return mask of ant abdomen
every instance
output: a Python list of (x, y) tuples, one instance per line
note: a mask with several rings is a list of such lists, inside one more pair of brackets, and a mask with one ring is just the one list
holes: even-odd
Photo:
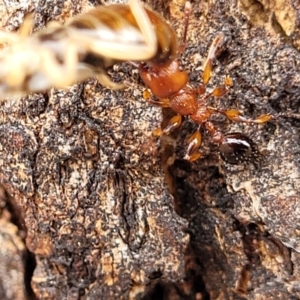
[(219, 149), (221, 156), (223, 160), (231, 164), (238, 164), (246, 162), (252, 162), (254, 163), (259, 161), (262, 157), (255, 142), (251, 140), (248, 136), (238, 132), (224, 134), (220, 142)]

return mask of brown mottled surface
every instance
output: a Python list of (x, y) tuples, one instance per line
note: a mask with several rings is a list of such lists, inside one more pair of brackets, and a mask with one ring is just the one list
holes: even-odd
[[(33, 295), (28, 288), (30, 283), (30, 279), (27, 275), (31, 268), (29, 264), (31, 257), (26, 248), (24, 241), (25, 232), (22, 230), (22, 226), (18, 223), (19, 217), (17, 214), (18, 209), (12, 207), (13, 201), (6, 192), (2, 185), (0, 185), (0, 246), (0, 299), (5, 300), (25, 299)], [(13, 209), (14, 214), (10, 213)], [(30, 262), (34, 265), (33, 261)]]
[[(7, 210), (14, 218), (2, 212), (1, 219), (10, 231), (17, 246), (8, 252), (13, 252), (21, 273), (31, 274), (31, 286), (38, 299), (296, 299), (300, 298), (299, 175), (300, 150), (299, 143), (299, 118), (280, 118), (267, 124), (254, 126), (230, 123), (222, 118), (214, 118), (215, 124), (225, 132), (240, 131), (250, 136), (266, 155), (261, 167), (252, 165), (226, 166), (216, 154), (208, 136), (204, 141), (204, 148), (209, 155), (193, 164), (182, 160), (186, 138), (197, 126), (186, 121), (175, 136), (161, 138), (161, 146), (151, 139), (151, 131), (160, 124), (161, 109), (147, 105), (142, 98), (142, 85), (135, 70), (124, 64), (111, 69), (111, 74), (115, 81), (129, 80), (133, 86), (125, 91), (113, 91), (103, 88), (94, 80), (75, 85), (66, 90), (54, 90), (18, 100), (7, 99), (0, 104), (0, 178), (14, 199), (6, 198)], [(184, 67), (188, 69), (192, 85), (200, 84), (202, 63), (213, 38), (219, 30), (224, 32), (226, 39), (223, 49), (215, 65), (212, 86), (220, 82), (225, 74), (230, 74), (234, 82), (233, 89), (214, 106), (236, 108), (253, 117), (265, 112), (278, 113), (298, 113), (300, 89), (298, 40), (299, 8), (296, 1), (232, 1), (194, 1), (189, 34), (189, 41), (183, 60)], [(35, 1), (3, 1), (0, 5), (1, 25), (11, 30), (18, 28), (26, 12), (35, 10), (38, 29), (51, 19), (61, 20), (78, 13), (97, 1), (73, 1), (45, 1), (43, 7)], [(166, 15), (179, 33), (182, 27), (182, 1), (170, 1), (163, 4)], [(1, 281), (17, 287), (22, 299), (32, 299), (32, 295), (26, 296), (30, 289), (14, 282), (0, 272)], [(35, 255), (36, 267), (32, 273), (33, 260), (22, 259), (26, 248)], [(159, 11), (162, 1), (148, 2)], [(170, 114), (164, 110), (165, 123)], [(26, 240), (21, 234), (25, 228), (27, 233)]]

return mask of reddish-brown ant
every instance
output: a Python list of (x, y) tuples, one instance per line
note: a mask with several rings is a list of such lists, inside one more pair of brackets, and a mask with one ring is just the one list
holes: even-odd
[(185, 48), (186, 42), (186, 35), (191, 11), (191, 7), (188, 1), (185, 8), (185, 27), (182, 44), (179, 48), (177, 58), (168, 62), (164, 65), (152, 61), (139, 64), (139, 69), (140, 75), (146, 86), (150, 89), (152, 93), (158, 100), (151, 99), (145, 92), (145, 97), (151, 103), (164, 108), (170, 107), (176, 114), (162, 131), (163, 134), (170, 134), (173, 130), (181, 125), (183, 116), (187, 116), (199, 126), (198, 130), (188, 139), (188, 144), (185, 159), (193, 162), (202, 156), (200, 149), (202, 137), (199, 129), (202, 125), (211, 134), (213, 142), (219, 146), (221, 155), (225, 161), (233, 164), (256, 159), (260, 155), (254, 142), (245, 135), (241, 133), (234, 133), (224, 134), (216, 128), (210, 120), (211, 116), (215, 114), (222, 114), (232, 121), (236, 122), (253, 123), (259, 124), (264, 123), (270, 120), (272, 116), (268, 114), (264, 114), (254, 119), (249, 119), (243, 116), (241, 112), (235, 109), (221, 110), (208, 105), (208, 101), (210, 97), (221, 97), (225, 95), (232, 84), (232, 79), (228, 76), (226, 77), (223, 85), (216, 87), (210, 94), (205, 90), (211, 76), (213, 60), (215, 59), (217, 50), (223, 42), (225, 36), (220, 32), (214, 39), (210, 47), (207, 58), (204, 64), (204, 69), (202, 77), (204, 84), (196, 89), (189, 84), (189, 80), (187, 72), (181, 69), (178, 57)]
[(9, 46), (0, 51), (1, 68), (0, 73), (0, 97), (13, 94), (42, 91), (51, 87), (61, 88), (96, 75), (101, 84), (114, 88), (119, 88), (123, 85), (112, 82), (105, 72), (105, 68), (121, 61), (136, 61), (139, 68), (140, 75), (146, 85), (159, 100), (148, 99), (150, 103), (163, 107), (170, 107), (177, 115), (172, 118), (162, 133), (169, 134), (182, 123), (182, 117), (186, 116), (199, 125), (199, 129), (189, 138), (185, 159), (193, 161), (202, 156), (200, 151), (201, 141), (200, 127), (204, 127), (212, 136), (212, 141), (218, 145), (223, 158), (231, 163), (254, 159), (258, 154), (256, 146), (248, 137), (241, 133), (222, 134), (210, 121), (211, 116), (215, 114), (222, 114), (234, 122), (257, 123), (264, 123), (275, 117), (268, 114), (262, 115), (254, 119), (245, 118), (238, 110), (234, 109), (223, 110), (210, 106), (208, 102), (211, 97), (221, 97), (226, 94), (232, 83), (231, 77), (226, 77), (223, 85), (215, 88), (212, 92), (208, 94), (206, 87), (209, 82), (216, 53), (223, 41), (224, 37), (222, 33), (217, 35), (213, 41), (204, 64), (203, 78), (203, 85), (197, 88), (190, 86), (187, 71), (182, 71), (178, 58), (185, 48), (188, 24), (191, 11), (191, 4), (186, 1), (184, 34), (182, 43), (178, 47), (177, 38), (175, 32), (159, 15), (140, 5), (139, 0), (129, 0), (129, 5), (119, 4), (97, 7), (86, 13), (71, 19), (63, 25), (52, 25), (30, 36), (29, 34), (32, 28), (32, 20), (27, 18), (19, 33), (4, 32), (0, 30), (0, 43), (8, 42)]

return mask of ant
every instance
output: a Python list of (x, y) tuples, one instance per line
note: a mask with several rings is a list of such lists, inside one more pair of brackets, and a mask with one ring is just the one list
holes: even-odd
[(250, 161), (259, 157), (259, 153), (254, 142), (242, 133), (233, 133), (223, 134), (210, 122), (210, 117), (215, 114), (222, 114), (234, 122), (254, 123), (259, 124), (267, 122), (274, 117), (269, 114), (265, 114), (253, 119), (246, 118), (236, 109), (221, 110), (208, 105), (208, 100), (212, 97), (221, 97), (225, 95), (232, 84), (231, 78), (227, 75), (223, 85), (215, 88), (211, 93), (207, 93), (206, 88), (211, 76), (213, 61), (216, 57), (218, 48), (223, 44), (224, 36), (221, 32), (213, 41), (204, 64), (203, 85), (195, 88), (190, 85), (187, 71), (182, 71), (178, 58), (185, 49), (188, 25), (191, 12), (191, 4), (187, 0), (185, 8), (185, 23), (182, 43), (179, 45), (175, 31), (164, 19), (154, 12), (142, 6), (138, 0), (129, 0), (128, 4), (113, 4), (105, 6), (99, 6), (81, 15), (72, 18), (63, 25), (52, 22), (44, 29), (31, 35), (33, 22), (32, 17), (26, 18), (18, 33), (5, 32), (0, 30), (0, 43), (6, 43), (10, 45), (0, 51), (0, 96), (43, 91), (52, 87), (59, 88), (64, 88), (74, 83), (95, 76), (102, 85), (116, 89), (123, 88), (124, 85), (112, 82), (106, 72), (106, 68), (120, 62), (129, 61), (138, 67), (140, 75), (145, 84), (159, 100), (147, 99), (150, 103), (163, 107), (170, 107), (177, 115), (173, 117), (162, 133), (169, 134), (181, 125), (183, 116), (188, 117), (200, 126), (198, 130), (189, 138), (185, 159), (193, 162), (204, 155), (200, 152), (201, 140), (200, 128), (204, 127), (212, 136), (212, 141), (219, 146), (221, 156), (230, 163), (238, 163), (242, 161)]
[(152, 104), (165, 108), (170, 107), (176, 114), (169, 122), (160, 134), (169, 134), (181, 125), (184, 115), (199, 125), (197, 130), (188, 140), (188, 145), (184, 158), (191, 162), (196, 160), (203, 156), (199, 149), (201, 145), (202, 139), (200, 129), (203, 125), (212, 137), (212, 141), (219, 146), (219, 150), (223, 159), (231, 164), (235, 164), (248, 161), (254, 161), (260, 157), (260, 154), (255, 143), (247, 136), (239, 132), (224, 134), (216, 128), (210, 120), (210, 117), (215, 114), (223, 114), (229, 119), (234, 122), (242, 122), (250, 124), (261, 124), (267, 122), (274, 117), (269, 114), (264, 114), (254, 119), (250, 119), (243, 116), (242, 113), (235, 109), (222, 110), (208, 105), (208, 100), (212, 97), (220, 97), (224, 96), (232, 85), (232, 79), (228, 76), (225, 77), (224, 84), (215, 88), (211, 93), (207, 93), (206, 88), (211, 76), (213, 61), (216, 56), (218, 48), (223, 44), (224, 38), (223, 33), (219, 33), (212, 42), (206, 59), (204, 65), (204, 69), (202, 77), (203, 85), (195, 88), (190, 85), (187, 72), (182, 70), (180, 63), (178, 58), (184, 50), (186, 46), (187, 29), (191, 12), (191, 6), (190, 2), (186, 2), (185, 9), (185, 21), (183, 39), (182, 43), (177, 49), (177, 55), (175, 59), (165, 61), (164, 64), (153, 61), (138, 64), (140, 76), (145, 84), (157, 99), (152, 99), (148, 93), (144, 93), (144, 98)]

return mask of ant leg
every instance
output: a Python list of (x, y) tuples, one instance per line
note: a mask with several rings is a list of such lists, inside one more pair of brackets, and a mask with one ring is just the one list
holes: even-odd
[(162, 133), (167, 135), (169, 134), (181, 125), (182, 121), (182, 115), (180, 115), (178, 114), (171, 118), (167, 126), (163, 129)]
[[(167, 126), (164, 130), (161, 130), (161, 128), (158, 128), (154, 129), (153, 134), (155, 136), (160, 136), (163, 134), (169, 134), (175, 129), (181, 125), (182, 121), (182, 117), (181, 115), (177, 115), (173, 117), (172, 117)], [(162, 108), (166, 108), (170, 107), (170, 101), (168, 98), (164, 98), (157, 100), (153, 99), (150, 94), (148, 90), (143, 91), (143, 98), (150, 104), (158, 106)]]
[[(2, 49), (4, 50), (0, 53), (1, 67), (1, 85), (3, 84), (8, 91), (11, 87), (13, 91), (16, 90), (23, 85), (27, 74), (28, 63), (29, 63), (27, 53), (31, 54), (31, 46), (26, 39), (21, 37), (17, 34), (11, 34), (10, 32), (10, 36), (17, 39), (11, 43), (8, 48)], [(32, 60), (34, 61), (30, 61), (30, 67), (35, 68), (36, 66), (36, 61)], [(38, 56), (38, 51), (35, 51), (35, 55)], [(2, 39), (0, 31), (0, 41)]]
[(224, 35), (223, 33), (219, 33), (214, 39), (211, 45), (206, 59), (203, 66), (204, 71), (203, 72), (203, 82), (205, 86), (209, 81), (211, 76), (212, 66), (213, 61), (216, 55), (217, 50), (223, 43), (224, 39)]
[(197, 95), (201, 96), (199, 100), (199, 102), (202, 104), (200, 105), (205, 105), (209, 99), (209, 98), (213, 96), (219, 98), (223, 96), (228, 92), (229, 88), (233, 85), (231, 77), (227, 76), (226, 76), (224, 80), (224, 84), (220, 86), (218, 86), (210, 93), (206, 94), (206, 85), (199, 85), (196, 90), (197, 94)]
[(151, 95), (148, 90), (145, 90), (143, 93), (143, 98), (149, 103), (153, 105), (159, 106), (163, 108), (167, 108), (170, 107), (170, 100), (168, 98), (164, 98), (157, 100), (153, 99), (151, 96)]
[(187, 35), (189, 22), (192, 9), (191, 3), (188, 1), (186, 1), (184, 9), (184, 27), (183, 31), (182, 40), (180, 45), (178, 49), (177, 56), (178, 56), (185, 50), (187, 42)]
[(182, 116), (180, 115), (175, 115), (175, 116), (171, 118), (167, 126), (162, 130), (161, 128), (157, 128), (153, 130), (153, 135), (156, 136), (160, 136), (163, 134), (169, 135), (169, 134), (181, 125), (182, 121)]
[(148, 102), (153, 105), (160, 106), (162, 108), (166, 108), (170, 107), (170, 103), (169, 99), (166, 98), (166, 99), (155, 100), (151, 98), (146, 100), (148, 101), (146, 102)]
[(200, 128), (198, 128), (198, 130), (193, 134), (189, 137), (188, 141), (188, 145), (186, 153), (184, 157), (184, 159), (188, 160), (188, 161), (192, 162), (198, 159), (202, 156), (202, 154), (199, 150), (200, 147), (202, 142), (202, 137), (200, 132)]
[(258, 117), (254, 119), (250, 119), (243, 116), (241, 112), (235, 109), (224, 110), (220, 110), (216, 109), (210, 107), (210, 109), (214, 110), (218, 113), (220, 113), (224, 115), (229, 119), (232, 121), (237, 122), (241, 122), (251, 124), (260, 124), (265, 123), (274, 118), (272, 115), (268, 114), (263, 114)]
[[(215, 38), (212, 43), (210, 47), (209, 52), (203, 66), (204, 71), (202, 77), (203, 81), (202, 85), (198, 86), (197, 90), (197, 94), (201, 96), (205, 94), (206, 92), (206, 87), (211, 77), (213, 59), (215, 58), (218, 47), (223, 43), (224, 37), (223, 33), (219, 33)], [(201, 100), (203, 102), (207, 102), (208, 99), (212, 96), (217, 97), (221, 97), (225, 95), (233, 84), (232, 80), (230, 76), (226, 76), (223, 85), (219, 86), (218, 86), (210, 93), (205, 95)]]
[[(212, 64), (214, 59), (216, 55), (217, 50), (222, 44), (224, 39), (224, 35), (223, 33), (219, 33), (214, 39), (211, 45), (206, 59), (203, 65), (203, 73), (202, 77), (203, 81), (203, 84), (198, 87), (197, 90), (197, 94), (201, 96), (205, 94), (206, 92), (206, 87), (211, 77), (212, 69)], [(232, 80), (229, 76), (226, 76), (224, 80), (224, 84), (221, 86), (216, 87), (212, 92), (204, 96), (201, 100), (201, 102), (207, 102), (208, 99), (212, 96), (217, 97), (221, 97), (225, 95), (228, 91), (231, 86), (233, 85)]]
[(223, 96), (227, 93), (229, 89), (233, 84), (231, 77), (227, 76), (226, 76), (224, 80), (224, 84), (215, 88), (214, 89), (209, 96), (213, 96), (219, 98)]

